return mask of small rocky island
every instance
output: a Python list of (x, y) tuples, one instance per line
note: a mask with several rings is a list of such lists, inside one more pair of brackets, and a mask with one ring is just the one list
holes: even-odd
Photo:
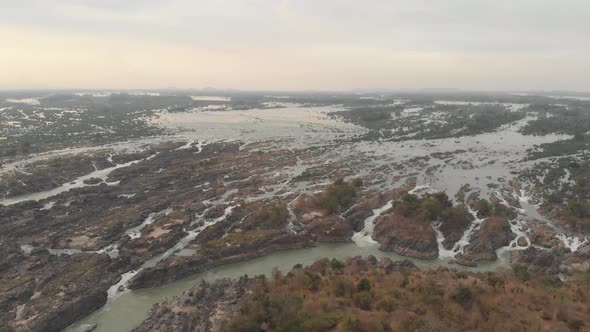
[(590, 271), (590, 153), (589, 133), (590, 101), (504, 94), (368, 94), (224, 95), (203, 100), (190, 92), (163, 92), (158, 95), (111, 93), (98, 96), (62, 92), (27, 103), (9, 97), (0, 100), (0, 331), (184, 331), (282, 330), (287, 325), (310, 331), (419, 330), (502, 329), (533, 330), (588, 330), (587, 281)]

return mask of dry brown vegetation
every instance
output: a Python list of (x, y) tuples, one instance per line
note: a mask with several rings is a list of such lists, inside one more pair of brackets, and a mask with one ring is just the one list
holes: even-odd
[(343, 262), (324, 259), (305, 269), (297, 267), (285, 275), (275, 270), (271, 279), (263, 279), (256, 283), (250, 295), (243, 300), (237, 313), (221, 327), (223, 331), (462, 331), (548, 331), (588, 330), (590, 320), (589, 281), (574, 280), (563, 283), (558, 280), (540, 276), (528, 276), (527, 280), (523, 280), (521, 273), (512, 271), (497, 273), (465, 273), (442, 269), (426, 272), (413, 269), (395, 269), (391, 271), (379, 266), (363, 263), (357, 258)]

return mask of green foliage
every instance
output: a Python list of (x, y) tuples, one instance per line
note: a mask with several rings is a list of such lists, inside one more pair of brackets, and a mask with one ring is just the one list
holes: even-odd
[(434, 220), (438, 218), (442, 213), (444, 207), (443, 206), (440, 202), (433, 198), (429, 197), (422, 199), (422, 201), (420, 205), (420, 208), (426, 211), (429, 219)]
[(390, 296), (388, 296), (381, 298), (376, 304), (376, 309), (388, 312), (388, 313), (392, 312), (397, 309), (398, 305), (398, 303), (394, 298)]
[(467, 212), (463, 206), (458, 206), (456, 207), (449, 207), (445, 209), (443, 215), (443, 219), (445, 224), (454, 225), (458, 225), (463, 224), (466, 218)]
[(452, 296), (453, 300), (463, 306), (466, 306), (472, 302), (474, 298), (474, 295), (470, 288), (463, 285), (459, 285), (456, 290), (455, 294)]
[(406, 318), (402, 320), (401, 325), (401, 330), (404, 331), (417, 331), (424, 327), (425, 323), (422, 319), (416, 319)]
[(493, 210), (493, 209), (492, 205), (488, 201), (484, 199), (481, 199), (477, 201), (476, 206), (478, 217), (483, 218), (488, 217), (492, 214)]
[(531, 276), (530, 277), (530, 272), (529, 272), (527, 267), (523, 266), (518, 266), (516, 265), (512, 267), (514, 275), (516, 276), (523, 281), (529, 280)]
[(353, 282), (347, 277), (339, 277), (334, 279), (333, 284), (334, 294), (339, 297), (343, 297), (352, 295), (353, 294), (355, 290), (355, 286)]
[(504, 205), (505, 204), (495, 203), (493, 207), (493, 215), (495, 216), (502, 217), (507, 219), (511, 219), (513, 218), (515, 213), (513, 209)]
[(321, 332), (329, 330), (333, 326), (337, 323), (338, 317), (332, 314), (319, 312), (315, 312), (308, 315), (299, 316), (301, 329), (295, 327), (296, 325), (289, 324), (287, 328), (283, 331), (300, 331)]
[(324, 193), (318, 198), (317, 205), (322, 208), (326, 209), (333, 213), (338, 213), (352, 205), (353, 199), (356, 195), (355, 188), (350, 184), (343, 181), (343, 179), (337, 179), (335, 183), (328, 187)]
[(262, 208), (253, 215), (253, 219), (257, 220), (257, 225), (262, 226), (260, 227), (275, 228), (280, 227), (285, 225), (288, 223), (289, 213), (287, 207), (285, 203), (281, 201), (273, 201), (268, 204)]
[(573, 201), (573, 200), (568, 202), (568, 210), (571, 215), (577, 218), (590, 218), (590, 202)]
[(344, 332), (358, 332), (362, 331), (360, 324), (360, 321), (349, 316), (346, 316), (341, 324), (339, 331)]
[(498, 202), (491, 204), (487, 199), (481, 199), (476, 202), (475, 207), (477, 214), (479, 218), (486, 218), (492, 216), (502, 217), (509, 219), (513, 218), (515, 213), (513, 209), (505, 205)]
[(319, 289), (321, 282), (321, 277), (314, 273), (308, 271), (304, 271), (305, 275), (309, 278), (309, 282), (308, 287), (310, 290), (315, 291), (319, 290)]
[(339, 260), (335, 258), (333, 258), (330, 263), (331, 267), (336, 270), (343, 269), (345, 266), (345, 264)]
[(503, 279), (497, 274), (492, 272), (489, 272), (486, 280), (490, 286), (495, 287), (493, 288), (503, 287), (505, 283)]
[(425, 221), (437, 220), (444, 217), (445, 210), (452, 207), (452, 203), (446, 194), (446, 193), (441, 192), (433, 194), (427, 194), (420, 198), (415, 195), (406, 193), (402, 196), (400, 201), (396, 202), (394, 206), (395, 211), (405, 217), (410, 217)]
[(577, 319), (569, 322), (568, 325), (569, 328), (574, 331), (581, 331), (583, 326), (585, 326), (585, 322), (582, 320)]
[(553, 288), (558, 287), (561, 285), (561, 281), (558, 279), (545, 276), (544, 276), (539, 279), (539, 281), (540, 285), (544, 288)]
[(357, 287), (358, 292), (369, 291), (371, 290), (371, 285), (370, 281), (366, 278), (363, 278), (358, 282)]
[(368, 291), (361, 291), (355, 294), (353, 299), (355, 306), (363, 310), (371, 310), (372, 307), (373, 299), (371, 295)]

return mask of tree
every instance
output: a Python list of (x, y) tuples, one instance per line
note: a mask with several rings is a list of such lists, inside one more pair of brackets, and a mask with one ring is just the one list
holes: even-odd
[(492, 206), (488, 201), (484, 199), (480, 199), (476, 204), (476, 208), (478, 212), (478, 216), (481, 217), (487, 217), (491, 215), (492, 211)]
[(369, 291), (371, 290), (371, 285), (370, 281), (366, 278), (363, 278), (358, 282), (357, 287), (358, 292)]

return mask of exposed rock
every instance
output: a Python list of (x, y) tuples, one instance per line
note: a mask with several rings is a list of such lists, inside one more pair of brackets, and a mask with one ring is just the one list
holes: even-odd
[(88, 324), (85, 326), (83, 326), (83, 332), (92, 332), (96, 330), (97, 326), (97, 324)]
[(460, 240), (466, 230), (474, 219), (472, 215), (465, 209), (456, 209), (458, 215), (454, 216), (449, 216), (442, 220), (441, 224), (439, 228), (445, 238), (442, 244), (445, 249), (450, 250), (453, 248), (454, 244)]
[(524, 250), (517, 250), (512, 252), (512, 266), (525, 266), (529, 271), (550, 274), (554, 274), (559, 272), (559, 255), (555, 252), (539, 249), (532, 246)]
[(214, 266), (206, 256), (194, 255), (189, 257), (179, 256), (171, 256), (157, 263), (156, 266), (143, 269), (130, 280), (127, 286), (130, 289), (144, 288), (153, 287), (174, 281), (182, 278), (191, 274), (202, 272)]
[(104, 305), (107, 299), (107, 290), (116, 280), (129, 262), (111, 260), (106, 254), (79, 254), (55, 256), (50, 254), (46, 251), (36, 251), (8, 272), (0, 275), (0, 291), (3, 295), (0, 301), (0, 310), (3, 314), (0, 318), (0, 322), (5, 325), (11, 330), (20, 331), (59, 331), (90, 312)]
[[(236, 280), (222, 279), (209, 283), (203, 281), (189, 290), (169, 300), (154, 305), (147, 317), (133, 332), (156, 331), (218, 331), (222, 322), (226, 321), (237, 313), (245, 296), (252, 293), (253, 287), (263, 281), (263, 277), (250, 278), (244, 276)], [(389, 273), (397, 271), (418, 271), (417, 267), (410, 261), (406, 260), (393, 262), (385, 256), (378, 261), (373, 255), (366, 258), (358, 256), (345, 259), (347, 273), (360, 273), (375, 269), (382, 269)], [(303, 269), (319, 274), (330, 268), (330, 259), (324, 258)]]
[(316, 236), (318, 241), (323, 242), (350, 242), (353, 234), (353, 229), (350, 223), (335, 215), (329, 215), (322, 218), (317, 218), (306, 226), (306, 229), (312, 234)]
[(553, 228), (546, 224), (536, 220), (532, 220), (527, 223), (529, 227), (531, 232), (529, 237), (532, 243), (532, 244), (540, 246), (547, 248), (551, 248), (559, 245), (560, 243), (559, 239), (556, 237), (557, 233)]
[(381, 257), (379, 261), (379, 266), (388, 273), (390, 273), (395, 271), (406, 270), (406, 269), (413, 270), (418, 270), (418, 267), (412, 262), (408, 260), (399, 261), (393, 262), (390, 258), (386, 257)]
[(95, 185), (100, 183), (104, 181), (103, 180), (99, 178), (91, 178), (83, 181), (84, 184), (91, 185)]
[(358, 232), (362, 230), (364, 226), (364, 222), (366, 218), (370, 217), (373, 213), (373, 209), (369, 206), (368, 202), (358, 205), (353, 208), (344, 216), (346, 221), (351, 225), (352, 229), (356, 232)]
[(468, 267), (476, 267), (478, 266), (477, 263), (469, 259), (464, 258), (466, 257), (461, 257), (461, 255), (458, 255), (460, 256), (452, 260), (452, 263), (456, 263), (456, 264)]
[(210, 241), (203, 246), (203, 255), (183, 256), (171, 256), (161, 261), (154, 266), (143, 270), (130, 280), (128, 287), (131, 289), (153, 287), (180, 279), (191, 274), (202, 272), (216, 266), (242, 261), (262, 256), (274, 251), (307, 247), (314, 244), (306, 234), (294, 234), (290, 232), (281, 230), (266, 230), (262, 231), (239, 232), (234, 235), (221, 239)]
[(169, 301), (154, 305), (147, 317), (133, 332), (154, 331), (217, 331), (223, 321), (232, 316), (234, 311), (239, 307), (235, 304), (245, 295), (249, 285), (254, 279), (250, 279), (246, 276), (236, 280), (224, 279), (218, 280), (211, 284), (203, 282), (189, 291), (182, 294)]
[(381, 244), (380, 249), (386, 251), (392, 251), (405, 256), (427, 259), (432, 259), (438, 257), (438, 245), (436, 239), (436, 235), (434, 230), (429, 222), (424, 222), (405, 217), (395, 212), (389, 212), (377, 218), (374, 231), (373, 238)]
[(468, 261), (476, 262), (482, 260), (497, 260), (496, 250), (509, 244), (516, 236), (511, 232), (510, 225), (507, 219), (499, 217), (490, 217), (485, 219), (470, 239), (470, 243), (465, 247), (463, 255), (459, 255), (457, 258), (457, 263)]

